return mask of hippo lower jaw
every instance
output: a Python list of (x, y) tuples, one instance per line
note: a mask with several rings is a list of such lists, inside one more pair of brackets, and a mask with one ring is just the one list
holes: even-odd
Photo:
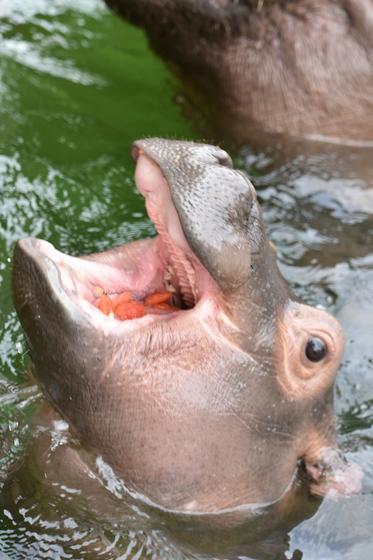
[[(87, 256), (80, 258), (67, 255), (55, 249), (51, 243), (36, 238), (26, 238), (19, 242), (18, 249), (25, 253), (36, 265), (47, 283), (53, 298), (58, 300), (68, 313), (75, 317), (80, 314), (80, 320), (87, 320), (97, 327), (104, 327), (106, 332), (127, 332), (147, 327), (156, 321), (170, 321), (184, 313), (200, 313), (212, 305), (216, 308), (216, 300), (220, 292), (218, 285), (190, 248), (185, 238), (175, 207), (172, 202), (168, 185), (159, 167), (148, 157), (143, 154), (137, 153), (139, 160), (137, 164), (136, 181), (138, 189), (145, 198), (148, 212), (159, 234), (154, 238), (132, 242), (100, 254)], [(101, 292), (114, 296), (125, 291), (130, 291), (135, 299), (142, 299), (148, 294), (165, 290), (170, 292), (171, 302), (180, 309), (171, 311), (149, 308), (145, 316), (128, 321), (120, 321), (112, 313), (107, 317), (94, 304)]]

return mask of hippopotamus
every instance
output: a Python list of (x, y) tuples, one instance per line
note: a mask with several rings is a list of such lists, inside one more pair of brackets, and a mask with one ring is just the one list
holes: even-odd
[[(315, 495), (347, 487), (347, 466), (337, 448), (333, 407), (333, 386), (343, 347), (343, 335), (339, 322), (326, 311), (306, 305), (293, 294), (278, 268), (275, 248), (266, 236), (255, 189), (244, 172), (234, 169), (229, 155), (217, 146), (155, 138), (134, 142), (133, 155), (136, 162), (135, 181), (157, 233), (153, 238), (141, 239), (80, 258), (63, 254), (46, 241), (34, 238), (21, 239), (15, 246), (12, 282), (15, 306), (28, 341), (32, 370), (49, 400), (84, 445), (103, 460), (123, 482), (130, 495), (172, 512), (219, 512), (254, 504), (272, 504), (286, 494), (303, 465)], [(119, 320), (113, 313), (105, 314), (96, 305), (98, 287), (110, 297), (128, 291), (141, 300), (151, 294), (169, 291), (175, 305), (161, 313), (152, 312), (127, 320)]]
[(373, 0), (367, 0), (124, 0), (104, 0), (114, 11), (146, 31), (153, 49), (171, 65), (184, 85), (184, 92), (205, 115), (210, 123), (209, 137), (241, 143), (257, 139), (258, 133), (286, 135), (342, 142), (373, 145), (373, 120), (367, 116), (373, 114), (373, 74), (372, 67), (373, 45)]

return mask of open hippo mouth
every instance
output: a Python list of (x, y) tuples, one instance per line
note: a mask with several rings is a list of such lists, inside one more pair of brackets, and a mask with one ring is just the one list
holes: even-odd
[[(131, 242), (103, 252), (79, 258), (67, 255), (55, 249), (49, 242), (32, 238), (27, 238), (19, 242), (19, 249), (32, 260), (48, 285), (52, 301), (57, 299), (75, 318), (81, 313), (96, 325), (103, 321), (117, 329), (132, 330), (156, 321), (169, 320), (197, 306), (204, 300), (214, 298), (221, 292), (219, 286), (191, 248), (184, 233), (178, 213), (172, 198), (172, 193), (161, 165), (155, 162), (140, 141), (133, 145), (133, 156), (136, 162), (136, 186), (145, 199), (147, 212), (159, 234), (154, 238)], [(110, 307), (99, 305), (109, 299)], [(128, 313), (123, 314), (123, 301)]]

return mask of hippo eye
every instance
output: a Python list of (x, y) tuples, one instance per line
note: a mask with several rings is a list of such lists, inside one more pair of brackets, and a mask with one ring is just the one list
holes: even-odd
[(305, 353), (307, 358), (312, 362), (318, 362), (322, 360), (326, 356), (327, 352), (327, 346), (325, 342), (321, 339), (317, 337), (311, 337), (308, 341), (306, 346)]

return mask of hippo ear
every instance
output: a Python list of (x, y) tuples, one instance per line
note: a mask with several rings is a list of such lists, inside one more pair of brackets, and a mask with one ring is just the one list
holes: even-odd
[(279, 320), (277, 348), (277, 375), (278, 381), (284, 393), (291, 399), (313, 398), (321, 395), (331, 387), (335, 379), (337, 369), (340, 363), (344, 342), (343, 332), (338, 321), (326, 312), (298, 303), (293, 302), (288, 304)]

